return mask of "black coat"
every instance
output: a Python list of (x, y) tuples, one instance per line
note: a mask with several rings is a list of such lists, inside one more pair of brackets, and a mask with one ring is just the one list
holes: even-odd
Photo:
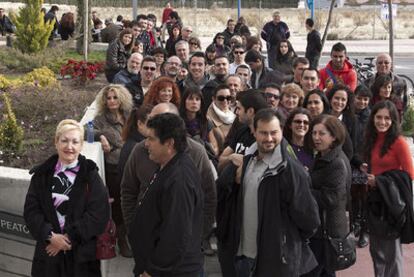
[[(310, 173), (312, 181), (312, 192), (320, 208), (320, 215), (322, 219), (324, 209), (326, 212), (326, 223), (328, 235), (335, 238), (343, 238), (349, 231), (346, 214), (346, 206), (349, 199), (351, 180), (351, 170), (348, 158), (344, 154), (340, 146), (338, 146), (325, 155), (323, 156), (318, 155), (314, 162), (313, 168)], [(321, 239), (322, 235), (321, 229), (315, 236)]]
[(370, 233), (378, 237), (386, 239), (395, 239), (401, 236), (401, 243), (410, 243), (414, 241), (414, 222), (413, 199), (412, 180), (407, 172), (399, 170), (392, 170), (384, 173), (376, 177), (376, 183), (377, 187), (369, 192), (368, 201), (368, 221)]
[(322, 46), (321, 39), (319, 32), (315, 30), (313, 30), (307, 34), (307, 44), (305, 57), (309, 59), (315, 56), (320, 56), (322, 50)]
[[(307, 245), (304, 241), (314, 234), (320, 224), (317, 205), (310, 191), (310, 179), (302, 165), (290, 157), (286, 149), (287, 144), (284, 140), (281, 145), (282, 157), (282, 162), (274, 168), (266, 171), (260, 183), (258, 190), (258, 223), (256, 268), (253, 276), (267, 277), (280, 276), (298, 276), (311, 270), (316, 264), (304, 264), (305, 260), (313, 257)], [(242, 185), (236, 184), (234, 180), (236, 169), (234, 165), (230, 164), (225, 169), (217, 181), (218, 191), (217, 224), (217, 236), (224, 252), (231, 253), (233, 258), (236, 256), (240, 242), (243, 205), (243, 198)], [(253, 155), (244, 156), (242, 180), (248, 163)]]
[(253, 72), (251, 78), (251, 82), (252, 88), (258, 89), (261, 88), (265, 87), (267, 84), (271, 83), (275, 83), (281, 86), (284, 81), (284, 75), (283, 73), (276, 70), (272, 70), (271, 68), (263, 67), (262, 72), (259, 79), (259, 85), (257, 88), (255, 85), (256, 76), (256, 72)]
[(200, 176), (197, 169), (189, 156), (184, 153), (178, 153), (164, 166), (162, 170), (158, 171), (138, 203), (135, 217), (130, 226), (129, 238), (135, 261), (134, 274), (139, 275), (145, 271), (152, 276), (172, 276), (186, 273), (195, 274), (201, 270), (203, 259), (201, 251), (201, 244), (203, 217), (203, 197)]
[[(67, 271), (73, 270), (78, 264), (92, 261), (96, 261), (96, 237), (103, 232), (109, 218), (109, 212), (108, 195), (105, 187), (100, 177), (95, 163), (81, 155), (79, 156), (80, 168), (78, 173), (72, 190), (69, 195), (65, 224), (63, 233), (67, 233), (72, 243), (72, 251), (67, 251), (66, 255), (61, 252), (56, 257), (49, 257), (45, 251), (46, 245), (46, 241), (51, 231), (55, 233), (62, 233), (53, 204), (51, 186), (55, 166), (58, 159), (57, 155), (54, 155), (41, 165), (31, 170), (33, 174), (26, 197), (24, 208), (24, 217), (28, 228), (31, 234), (36, 241), (36, 245), (32, 267), (32, 274), (35, 276), (49, 276), (38, 271), (48, 272), (48, 266), (54, 266), (58, 264)], [(72, 260), (67, 258), (72, 256)]]

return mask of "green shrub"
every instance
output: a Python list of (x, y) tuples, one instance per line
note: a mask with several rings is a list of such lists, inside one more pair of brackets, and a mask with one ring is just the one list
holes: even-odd
[(339, 36), (337, 33), (328, 33), (327, 38), (327, 40), (338, 40)]
[(43, 0), (25, 0), (26, 6), (20, 9), (15, 21), (16, 29), (16, 33), (17, 39), (15, 44), (18, 49), (25, 53), (35, 53), (39, 52), (43, 50), (47, 47), (49, 38), (55, 24), (55, 20), (48, 22), (44, 22), (44, 15), (41, 11)]
[(402, 124), (401, 127), (403, 135), (408, 136), (413, 136), (414, 134), (414, 108), (411, 106), (409, 106), (407, 110), (405, 112), (402, 120)]
[(18, 125), (15, 115), (12, 109), (11, 103), (7, 93), (3, 93), (2, 97), (3, 99), (4, 111), (2, 123), (0, 125), (0, 149), (3, 149), (4, 152), (10, 153), (14, 153), (20, 151), (21, 149), (23, 138), (23, 131), (22, 127)]

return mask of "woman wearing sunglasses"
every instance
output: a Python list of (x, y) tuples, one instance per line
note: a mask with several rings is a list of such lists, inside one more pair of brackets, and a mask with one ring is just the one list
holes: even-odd
[(292, 111), (287, 120), (284, 129), (283, 133), (285, 138), (289, 143), (294, 154), (298, 161), (308, 170), (312, 167), (314, 158), (312, 149), (309, 142), (307, 138), (309, 133), (309, 126), (311, 121), (311, 117), (310, 113), (306, 108), (299, 107)]
[(230, 103), (235, 99), (231, 95), (230, 88), (226, 85), (220, 85), (214, 90), (213, 100), (207, 111), (207, 118), (213, 125), (214, 135), (217, 141), (219, 152), (220, 154), (223, 149), (225, 139), (229, 131), (236, 116), (230, 109)]

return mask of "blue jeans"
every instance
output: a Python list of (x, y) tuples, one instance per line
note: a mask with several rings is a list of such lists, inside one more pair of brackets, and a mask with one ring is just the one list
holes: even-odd
[(237, 277), (250, 277), (255, 265), (255, 259), (250, 258), (245, 256), (237, 256), (236, 259), (235, 265)]

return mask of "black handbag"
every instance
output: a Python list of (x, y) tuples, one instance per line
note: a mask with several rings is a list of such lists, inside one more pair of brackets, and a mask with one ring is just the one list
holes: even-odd
[(325, 261), (325, 268), (331, 271), (336, 271), (343, 270), (352, 266), (356, 261), (356, 244), (355, 246), (356, 239), (352, 231), (347, 234), (344, 238), (333, 238), (329, 236), (327, 230), (325, 222), (326, 217), (326, 213), (324, 210), (323, 215), (323, 229), (324, 239)]

